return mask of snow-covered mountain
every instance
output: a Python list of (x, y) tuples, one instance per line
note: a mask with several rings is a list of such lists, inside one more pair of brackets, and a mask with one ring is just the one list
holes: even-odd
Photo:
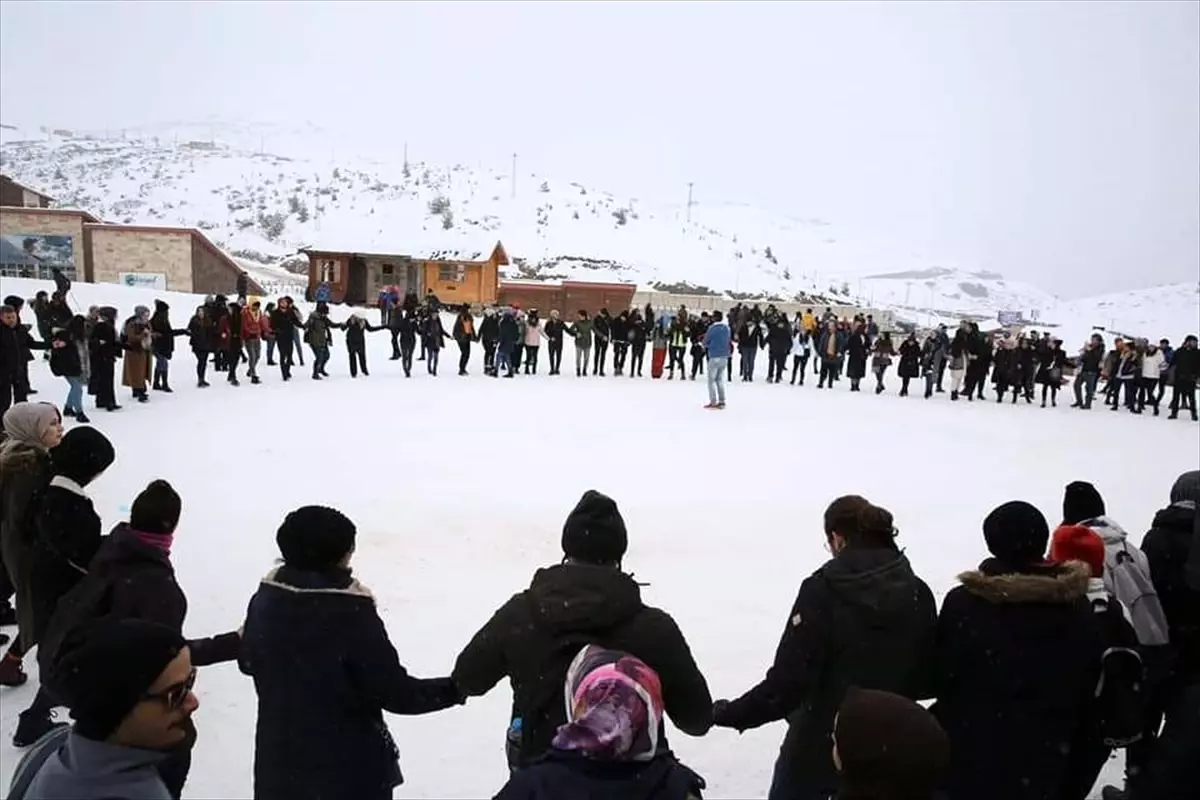
[(994, 319), (999, 311), (1020, 312), (1027, 318), (1075, 332), (1098, 326), (1151, 336), (1172, 335), (1195, 327), (1200, 308), (1196, 283), (1065, 302), (1027, 283), (1007, 280), (1000, 274), (938, 264), (819, 219), (779, 215), (744, 203), (722, 202), (664, 205), (567, 180), (509, 168), (405, 162), (403, 151), (379, 153), (351, 144), (314, 126), (176, 122), (119, 131), (70, 131), (0, 125), (0, 168), (17, 180), (53, 195), (60, 206), (79, 207), (114, 222), (197, 226), (272, 286), (288, 278), (282, 268), (306, 263), (294, 257), (299, 247), (313, 246), (373, 252), (408, 252), (477, 249), (500, 239), (515, 262), (506, 277), (621, 281), (688, 292), (854, 303), (894, 309), (899, 317), (918, 323), (955, 320), (967, 315)]
[(993, 316), (998, 311), (1043, 309), (1053, 304), (1055, 298), (1033, 286), (1006, 280), (998, 274), (954, 269), (846, 233), (820, 218), (791, 218), (739, 203), (657, 204), (551, 176), (478, 167), (381, 160), (327, 149), (317, 128), (175, 124), (116, 133), (26, 129), (6, 125), (0, 133), (0, 164), (6, 173), (56, 197), (60, 205), (81, 207), (111, 221), (197, 226), (237, 256), (270, 264), (295, 253), (298, 247), (333, 241), (361, 250), (414, 251), (497, 237), (519, 261), (509, 277), (608, 280), (787, 299), (803, 294), (918, 311)]

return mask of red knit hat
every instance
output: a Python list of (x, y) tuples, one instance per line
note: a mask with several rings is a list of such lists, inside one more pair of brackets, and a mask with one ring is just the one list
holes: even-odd
[(1050, 560), (1057, 563), (1062, 563), (1073, 560), (1083, 562), (1089, 566), (1093, 577), (1100, 578), (1103, 574), (1105, 559), (1105, 547), (1102, 538), (1090, 528), (1078, 525), (1061, 525), (1054, 531), (1050, 547)]

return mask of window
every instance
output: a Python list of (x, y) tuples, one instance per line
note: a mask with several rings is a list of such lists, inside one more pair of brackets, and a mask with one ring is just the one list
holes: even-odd
[[(37, 279), (42, 280), (53, 280), (52, 266), (23, 263), (0, 263), (0, 277)], [(73, 281), (77, 280), (77, 274), (74, 267), (64, 266), (59, 268), (65, 277)]]
[(392, 264), (383, 264), (381, 268), (381, 272), (382, 276), (386, 278), (390, 278), (394, 277), (395, 269)]
[(462, 265), (441, 265), (439, 268), (438, 281), (444, 283), (460, 283), (465, 281), (465, 267)]
[(320, 264), (318, 272), (319, 282), (324, 283), (332, 283), (336, 284), (340, 282), (340, 262), (333, 260), (322, 260)]

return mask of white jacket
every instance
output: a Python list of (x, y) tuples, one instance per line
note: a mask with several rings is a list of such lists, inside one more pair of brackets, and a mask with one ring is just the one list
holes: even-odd
[(1161, 351), (1157, 351), (1153, 354), (1147, 354), (1143, 356), (1142, 373), (1142, 377), (1146, 379), (1151, 379), (1158, 380), (1164, 367), (1165, 362), (1165, 358)]
[(808, 356), (811, 350), (811, 338), (802, 342), (802, 334), (796, 331), (793, 336), (791, 355), (799, 357)]

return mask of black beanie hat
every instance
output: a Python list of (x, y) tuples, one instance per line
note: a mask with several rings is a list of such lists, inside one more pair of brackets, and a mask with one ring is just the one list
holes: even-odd
[(1049, 541), (1050, 531), (1044, 516), (1037, 508), (1024, 501), (1010, 501), (996, 508), (984, 519), (983, 530), (986, 543), (992, 555), (1010, 567), (1021, 567), (1041, 562), (1044, 558)]
[(112, 734), (155, 682), (167, 666), (187, 645), (181, 634), (166, 626), (141, 620), (104, 617), (73, 631), (64, 642), (46, 680), (47, 689), (70, 710), (77, 733), (87, 739), (102, 741)]
[(130, 515), (130, 527), (137, 531), (158, 534), (170, 534), (174, 532), (181, 514), (181, 498), (167, 481), (159, 479), (151, 482), (138, 496), (132, 504)]
[(609, 497), (594, 490), (587, 490), (564, 522), (562, 538), (562, 549), (568, 558), (591, 564), (617, 564), (622, 560), (627, 548), (627, 530), (616, 503)]
[(911, 700), (888, 692), (851, 687), (847, 692), (840, 708), (834, 733), (841, 766), (842, 797), (930, 798), (941, 782), (950, 764), (950, 741), (931, 713)]
[(83, 486), (87, 485), (111, 465), (115, 459), (115, 452), (112, 444), (106, 436), (95, 428), (87, 427), (75, 427), (66, 433), (59, 444), (51, 452), (54, 474), (68, 478)]
[(1106, 514), (1105, 504), (1097, 489), (1090, 482), (1076, 481), (1066, 485), (1063, 501), (1063, 524), (1076, 524), (1080, 522), (1102, 516)]
[(354, 547), (356, 532), (354, 523), (336, 509), (320, 506), (306, 506), (289, 513), (278, 530), (276, 540), (283, 558), (288, 565), (299, 569), (321, 571), (337, 566)]

